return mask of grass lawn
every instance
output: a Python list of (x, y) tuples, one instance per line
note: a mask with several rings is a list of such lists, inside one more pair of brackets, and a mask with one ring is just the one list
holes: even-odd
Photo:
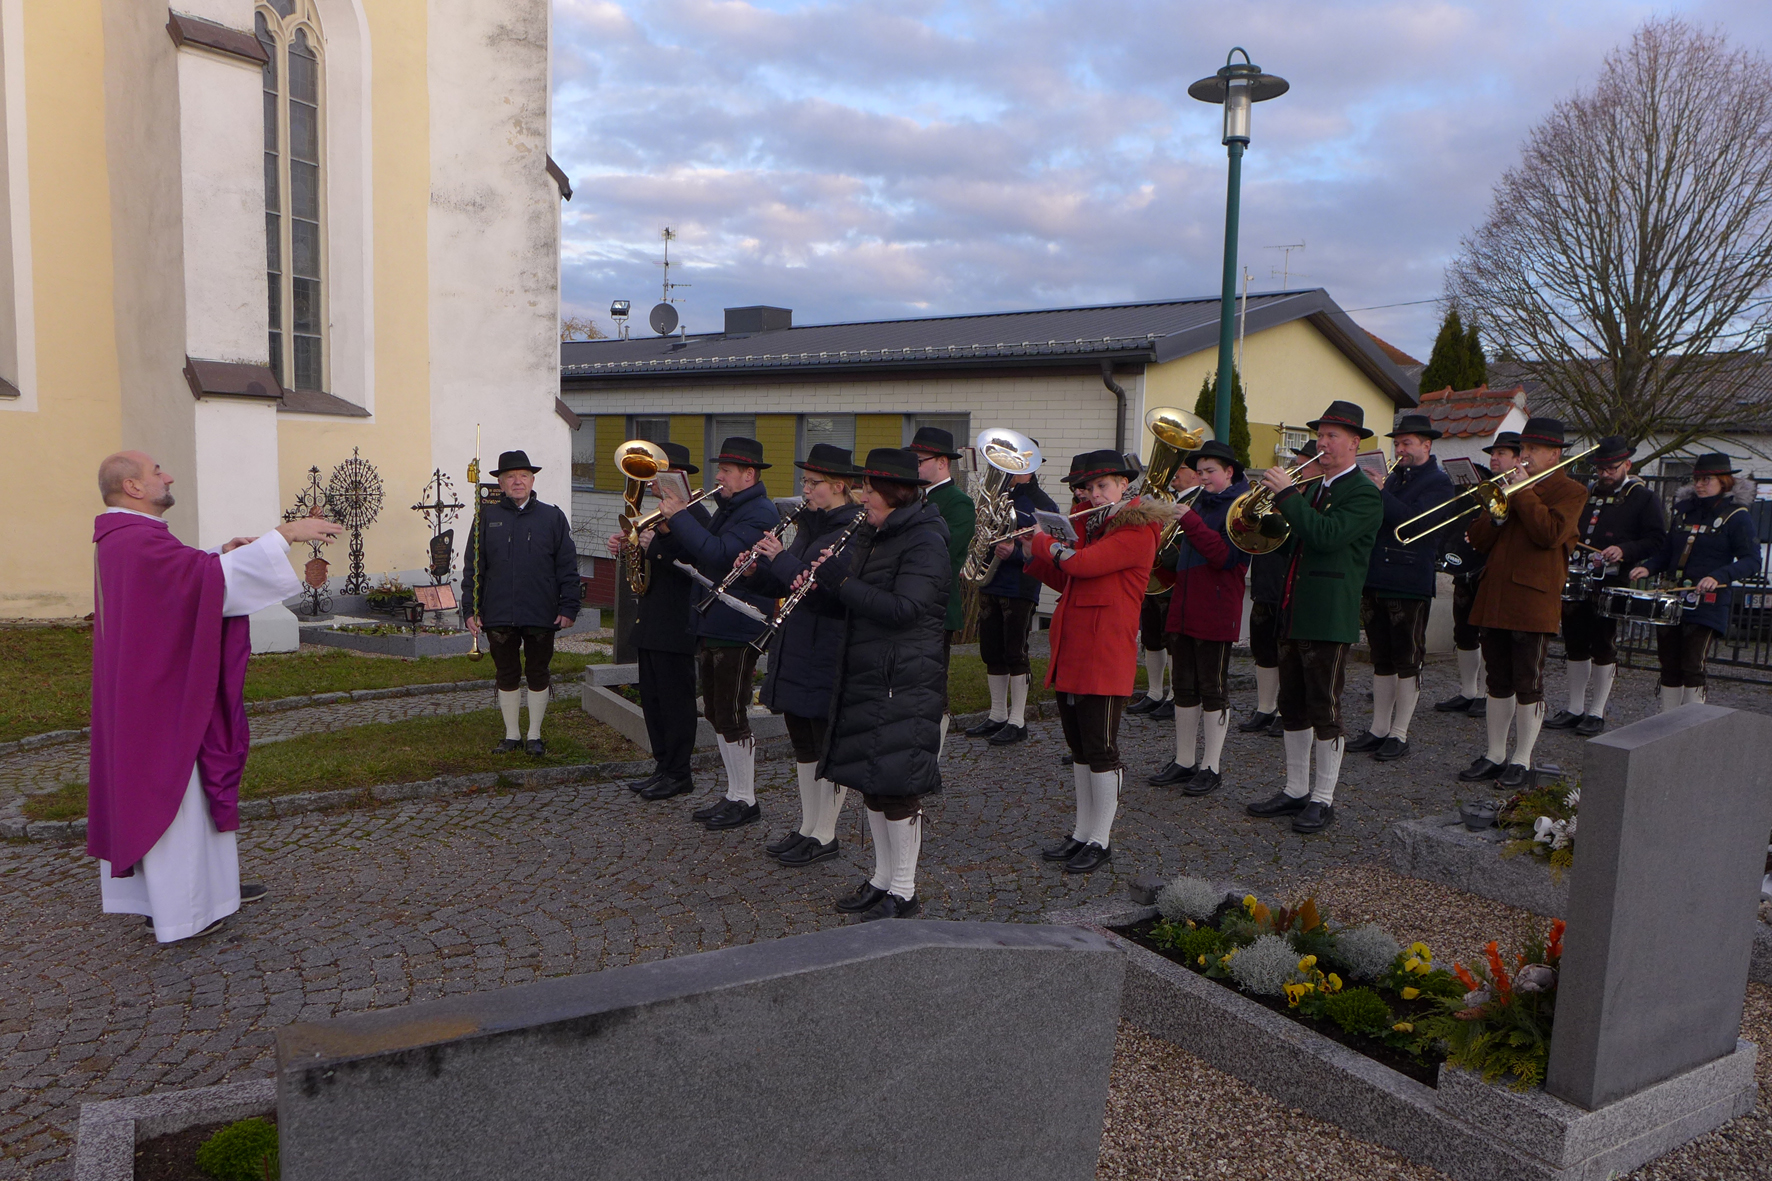
[[(324, 791), (425, 780), (442, 775), (642, 759), (645, 754), (610, 728), (587, 716), (571, 698), (549, 711), (544, 728), (548, 756), (538, 760), (523, 754), (494, 755), (490, 749), (505, 733), (497, 709), (366, 726), (303, 737), (251, 749), (240, 792), (243, 799), (259, 799), (310, 791)], [(32, 820), (70, 820), (85, 816), (87, 788), (84, 783), (67, 785), (54, 792), (26, 797), (25, 815)]]
[[(91, 629), (48, 627), (44, 628), (0, 628), (0, 668), (6, 668), (8, 692), (0, 700), (0, 743), (52, 730), (75, 729), (88, 725), (90, 705)], [(492, 676), (490, 660), (470, 661), (465, 655), (414, 660), (368, 656), (337, 648), (320, 651), (257, 656), (250, 659), (245, 689), (248, 702), (300, 695), (486, 679)], [(578, 674), (587, 664), (607, 662), (606, 655), (556, 653), (551, 669), (563, 678)]]

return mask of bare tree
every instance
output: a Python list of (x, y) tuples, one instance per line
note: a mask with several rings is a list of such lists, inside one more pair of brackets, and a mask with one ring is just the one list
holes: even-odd
[(1608, 57), (1593, 89), (1561, 101), (1527, 139), (1521, 162), (1500, 178), (1486, 223), (1465, 239), (1447, 275), (1448, 297), (1483, 326), (1503, 358), (1543, 385), (1585, 435), (1623, 434), (1634, 445), (1654, 436), (1658, 448), (1644, 460), (1685, 447), (1739, 416), (1738, 400), (1753, 387), (1767, 347), (1772, 280), (1772, 71), (1761, 56), (1730, 48), (1723, 37), (1668, 18), (1648, 22)]
[(560, 329), (560, 338), (562, 342), (585, 340), (605, 339), (606, 334), (596, 327), (595, 321), (589, 317), (580, 316), (562, 317)]

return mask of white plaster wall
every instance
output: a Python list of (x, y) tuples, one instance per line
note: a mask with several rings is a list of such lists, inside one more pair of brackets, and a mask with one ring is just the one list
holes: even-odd
[(326, 290), (328, 393), (375, 412), (374, 349), (375, 338), (372, 131), (372, 62), (367, 21), (359, 0), (315, 0), (324, 46), (323, 81), (325, 98), (324, 159), (326, 261)]
[(15, 399), (0, 399), (0, 411), (36, 411), (38, 399), (29, 188), (28, 147), (26, 128), (23, 22), (23, 0), (0, 0), (0, 71), (3, 75), (6, 167), (8, 225), (0, 229), (8, 234), (10, 270), (0, 280), (10, 286), (15, 354), (16, 383), (21, 395)]
[[(186, 331), (186, 352), (191, 357), (268, 363), (265, 318), (263, 124), (260, 69), (249, 62), (187, 47), (178, 54), (179, 121), (181, 145)], [(251, 9), (246, 5), (244, 22), (230, 22), (237, 28), (251, 28)]]
[[(197, 401), (194, 428), (198, 472), (196, 481), (197, 547), (215, 547), (236, 536), (256, 536), (279, 524), (281, 508), (277, 484), (277, 423), (274, 405), (246, 399), (208, 398)], [(184, 490), (175, 485), (175, 496)]]
[(481, 425), (483, 466), (491, 468), (501, 450), (522, 449), (542, 468), (536, 494), (570, 512), (570, 432), (553, 408), (559, 389), (558, 346), (559, 191), (546, 172), (550, 16), (548, 0), (505, 0), (497, 5), (471, 0), (429, 0), (429, 85), (432, 186), (429, 217), (430, 369), (433, 462), (448, 472), (462, 472), (474, 453), (476, 424)]

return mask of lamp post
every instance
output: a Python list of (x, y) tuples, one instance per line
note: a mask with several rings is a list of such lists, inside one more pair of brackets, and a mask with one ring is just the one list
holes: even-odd
[[(1251, 104), (1277, 97), (1287, 92), (1290, 83), (1253, 65), (1246, 51), (1237, 46), (1227, 56), (1227, 64), (1211, 76), (1194, 82), (1187, 91), (1196, 100), (1224, 105), (1222, 142), (1228, 150), (1228, 176), (1218, 362), (1218, 395), (1215, 401), (1215, 437), (1229, 443), (1233, 381), (1233, 356), (1241, 161), (1245, 148), (1250, 141)], [(1232, 62), (1236, 54), (1243, 54), (1243, 63)]]

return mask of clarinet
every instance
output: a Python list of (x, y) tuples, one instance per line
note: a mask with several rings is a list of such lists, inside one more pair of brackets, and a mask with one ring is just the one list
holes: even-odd
[[(761, 555), (758, 548), (754, 545), (742, 553), (743, 560), (697, 605), (697, 610), (704, 613), (725, 593), (729, 592), (733, 584), (750, 571)], [(784, 537), (788, 530), (796, 525), (802, 515), (812, 510), (810, 505), (803, 506), (768, 532), (778, 540)]]
[[(809, 567), (799, 586), (785, 598), (775, 616), (765, 624), (763, 632), (749, 643), (761, 654), (784, 622), (806, 596), (814, 589), (815, 571)], [(832, 558), (840, 555), (862, 525), (866, 523), (866, 512), (857, 515), (830, 548)]]

